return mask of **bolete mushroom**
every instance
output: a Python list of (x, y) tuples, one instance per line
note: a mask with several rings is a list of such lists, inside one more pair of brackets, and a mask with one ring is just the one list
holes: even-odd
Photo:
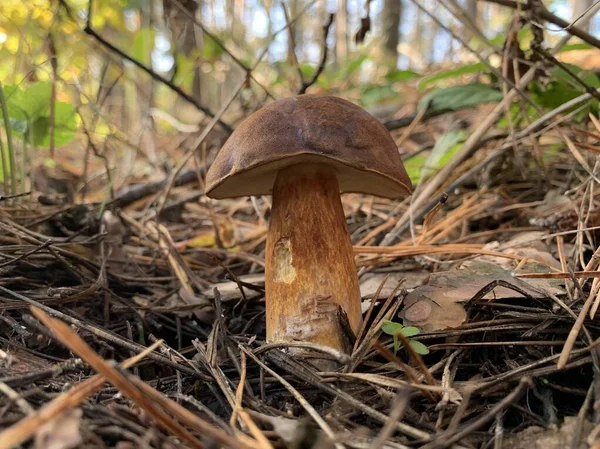
[[(239, 125), (218, 153), (206, 175), (206, 193), (210, 198), (220, 199), (254, 195), (272, 195), (272, 207), (266, 246), (265, 282), (266, 296), (266, 329), (268, 341), (309, 341), (341, 350), (348, 350), (342, 322), (349, 323), (352, 332), (356, 335), (362, 320), (360, 291), (352, 246), (340, 197), (340, 192), (369, 194), (394, 199), (411, 194), (411, 182), (403, 166), (396, 144), (383, 124), (359, 107), (345, 100), (332, 96), (300, 95), (279, 100), (255, 112)], [(340, 320), (341, 312), (345, 312), (347, 320)]]

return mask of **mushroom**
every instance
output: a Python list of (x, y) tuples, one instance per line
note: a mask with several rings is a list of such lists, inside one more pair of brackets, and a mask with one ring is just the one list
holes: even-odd
[(301, 95), (276, 101), (255, 112), (239, 125), (218, 153), (206, 175), (206, 195), (215, 199), (272, 194), (272, 207), (266, 245), (265, 266), (266, 322), (267, 342), (302, 341), (316, 343), (340, 350), (349, 350), (348, 330), (356, 335), (362, 322), (361, 299), (353, 250), (340, 197), (340, 192), (369, 194), (394, 199), (411, 194), (411, 183), (402, 163), (396, 144), (383, 124), (359, 107), (345, 100), (333, 96)]

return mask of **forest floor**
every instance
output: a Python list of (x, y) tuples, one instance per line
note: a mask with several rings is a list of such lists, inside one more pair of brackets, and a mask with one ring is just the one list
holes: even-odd
[[(335, 372), (320, 372), (308, 356), (291, 356), (285, 347), (264, 343), (264, 253), (270, 197), (219, 201), (207, 199), (193, 168), (180, 174), (185, 180), (167, 185), (140, 179), (118, 190), (110, 202), (92, 201), (74, 205), (65, 200), (65, 181), (54, 168), (40, 171), (35, 195), (0, 201), (0, 449), (23, 443), (36, 448), (174, 448), (178, 447), (277, 448), (510, 448), (597, 447), (599, 326), (593, 319), (600, 302), (598, 235), (600, 216), (595, 204), (599, 192), (580, 154), (565, 150), (550, 152), (559, 132), (552, 115), (542, 125), (514, 139), (504, 129), (488, 133), (459, 167), (423, 182), (411, 199), (395, 201), (357, 195), (342, 196), (356, 257), (366, 322), (350, 354), (330, 353), (341, 365)], [(404, 127), (391, 132), (408, 154), (420, 151), (435, 140), (449, 121), (472, 133), (488, 111), (482, 107), (412, 123), (408, 139)], [(581, 148), (589, 148), (600, 132), (595, 121), (569, 127), (568, 137)], [(418, 327), (413, 346), (391, 336), (400, 324)], [(425, 202), (419, 193), (434, 184)], [(415, 304), (430, 312), (415, 315)]]

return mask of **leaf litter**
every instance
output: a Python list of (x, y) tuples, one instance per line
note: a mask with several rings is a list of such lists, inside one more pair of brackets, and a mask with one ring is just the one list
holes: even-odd
[[(29, 441), (58, 447), (219, 447), (238, 448), (299, 447), (452, 447), (456, 448), (491, 447), (501, 438), (506, 448), (535, 447), (532, 440), (569, 442), (564, 436), (578, 433), (589, 446), (598, 445), (594, 407), (599, 372), (596, 350), (600, 327), (587, 313), (597, 272), (598, 193), (588, 172), (568, 150), (539, 161), (534, 155), (545, 137), (557, 140), (559, 126), (568, 127), (591, 168), (595, 157), (584, 149), (597, 145), (595, 121), (547, 123), (538, 141), (519, 139), (526, 165), (507, 152), (498, 160), (498, 141), (512, 149), (510, 137), (498, 133), (483, 140), (475, 152), (440, 183), (448, 198), (429, 216), (427, 207), (409, 212), (409, 204), (347, 194), (343, 198), (360, 275), (365, 324), (349, 354), (327, 353), (343, 365), (336, 371), (321, 371), (310, 358), (324, 349), (307, 344), (305, 357), (264, 341), (264, 240), (270, 205), (268, 197), (214, 202), (203, 196), (198, 176), (169, 190), (151, 170), (142, 179), (113, 179), (117, 197), (109, 204), (100, 201), (106, 193), (102, 183), (90, 183), (85, 205), (71, 205), (72, 188), (48, 178), (37, 180), (45, 189), (20, 202), (0, 201), (0, 335), (2, 343), (0, 363), (1, 414), (0, 449)], [(476, 106), (413, 124), (414, 141), (406, 141), (406, 147), (418, 147), (417, 136), (433, 142), (455, 129), (456, 121), (466, 121), (465, 135), (472, 136), (490, 110)], [(556, 367), (569, 335), (576, 335), (563, 368)], [(50, 330), (39, 309), (68, 326)], [(425, 187), (437, 183), (439, 171), (428, 169)], [(78, 147), (61, 149), (60, 157), (76, 159)], [(207, 142), (207, 153), (214, 156), (223, 139)], [(404, 151), (403, 129), (392, 133)], [(93, 159), (90, 170), (101, 174), (103, 164)], [(156, 210), (156, 195), (164, 195), (164, 208)], [(51, 177), (55, 171), (45, 169), (37, 175)], [(484, 97), (498, 100), (498, 93), (488, 91)], [(410, 342), (417, 342), (429, 352), (416, 350)], [(403, 224), (405, 215), (414, 218), (410, 226)], [(157, 132), (156, 141), (165, 144), (166, 138)]]

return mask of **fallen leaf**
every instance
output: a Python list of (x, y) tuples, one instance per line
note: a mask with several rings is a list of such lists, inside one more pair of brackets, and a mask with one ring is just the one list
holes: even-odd
[[(409, 271), (405, 272), (399, 272), (389, 273), (389, 276), (380, 293), (380, 298), (388, 298), (400, 281), (404, 281), (401, 287), (409, 290), (424, 284), (430, 276), (429, 272), (421, 271)], [(371, 273), (361, 277), (360, 290), (362, 298), (372, 298), (388, 274), (380, 273)]]
[(399, 315), (403, 320), (404, 324), (408, 326), (416, 326), (426, 332), (458, 327), (466, 320), (467, 315), (461, 303), (463, 300), (446, 294), (448, 290), (444, 286), (425, 285), (417, 288), (408, 294), (404, 301), (404, 308)]
[[(229, 301), (242, 299), (242, 295), (239, 287), (237, 283), (233, 281), (225, 281), (227, 282), (218, 283), (203, 291), (202, 294), (209, 297), (213, 295), (213, 290), (215, 287), (219, 290), (221, 297), (221, 301), (225, 302)], [(257, 274), (243, 275), (238, 277), (239, 280), (245, 283), (253, 284), (258, 287), (264, 287), (265, 280), (264, 273)], [(250, 299), (262, 296), (264, 295), (260, 292), (244, 287), (244, 292), (247, 299)]]
[[(416, 326), (427, 332), (458, 327), (465, 321), (467, 317), (463, 304), (470, 300), (484, 287), (495, 281), (501, 280), (517, 287), (532, 297), (540, 299), (546, 297), (546, 293), (523, 280), (514, 277), (510, 272), (495, 264), (484, 262), (471, 262), (463, 264), (460, 268), (448, 271), (431, 274), (430, 282), (426, 285), (418, 287), (408, 294), (404, 301), (404, 308), (400, 314), (406, 326)], [(504, 286), (497, 286), (482, 298), (490, 300), (508, 298), (519, 298), (524, 296), (520, 293)], [(556, 293), (563, 291), (550, 286)]]
[(75, 409), (71, 409), (49, 422), (40, 427), (35, 434), (35, 441), (34, 445), (35, 449), (70, 449), (80, 445), (83, 441), (80, 432), (80, 426), (82, 415), (82, 411), (79, 407)]
[(579, 440), (579, 444), (575, 448), (580, 449), (587, 448), (586, 437), (593, 430), (593, 425), (585, 419), (580, 430), (577, 417), (566, 417), (564, 423), (559, 427), (553, 424), (544, 429), (538, 426), (531, 426), (515, 434), (504, 435), (503, 447), (515, 449), (554, 449), (573, 448), (573, 441), (576, 436)]

